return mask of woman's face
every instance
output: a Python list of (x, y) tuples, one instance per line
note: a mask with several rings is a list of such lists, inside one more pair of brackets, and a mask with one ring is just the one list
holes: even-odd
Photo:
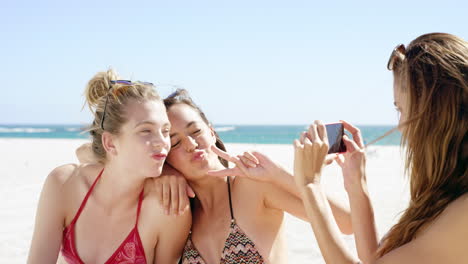
[(211, 128), (203, 121), (198, 112), (188, 105), (181, 103), (171, 106), (168, 110), (168, 114), (171, 125), (170, 137), (171, 139), (171, 150), (167, 159), (168, 163), (183, 174), (188, 179), (196, 179), (204, 176), (208, 170), (216, 169), (221, 165), (216, 154), (211, 151), (211, 146), (215, 145), (216, 138)]
[(169, 135), (170, 129), (170, 125), (164, 104), (160, 101), (152, 100), (143, 101), (131, 100), (125, 105), (125, 115), (127, 122), (121, 127), (120, 132), (113, 141), (115, 145), (115, 149), (114, 158), (118, 160), (119, 164), (123, 164), (128, 170), (132, 171), (137, 170), (137, 174), (144, 175), (147, 177), (155, 177), (160, 176), (164, 162), (170, 149), (170, 140)]
[(408, 117), (407, 106), (407, 93), (403, 91), (401, 87), (401, 83), (397, 77), (394, 77), (394, 83), (393, 87), (394, 95), (394, 103), (396, 110), (398, 113), (398, 122), (399, 120), (398, 127), (401, 133), (402, 130), (402, 124), (406, 121)]

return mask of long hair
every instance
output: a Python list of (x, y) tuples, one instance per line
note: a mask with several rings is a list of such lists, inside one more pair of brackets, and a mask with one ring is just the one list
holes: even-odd
[(403, 55), (399, 57), (394, 66), (394, 76), (401, 93), (406, 97), (407, 121), (402, 124), (402, 146), (406, 146), (406, 157), (405, 166), (406, 172), (409, 176), (411, 200), (409, 206), (403, 213), (399, 221), (384, 238), (377, 254), (381, 256), (415, 239), (419, 232), (440, 215), (448, 205), (459, 197), (468, 192), (468, 175), (467, 171), (468, 157), (468, 120), (467, 116), (468, 94), (468, 43), (464, 40), (453, 35), (442, 33), (433, 33), (420, 36), (410, 43)]
[(440, 215), (448, 205), (459, 197), (468, 192), (468, 175), (467, 171), (468, 157), (468, 120), (467, 116), (468, 98), (468, 43), (464, 40), (453, 35), (442, 33), (434, 33), (421, 36), (411, 42), (404, 52), (396, 60), (393, 69), (395, 80), (402, 95), (406, 97), (407, 121), (402, 124), (402, 146), (406, 147), (405, 167), (410, 183), (410, 203), (408, 207), (403, 213), (397, 224), (393, 226), (382, 242), (377, 254), (381, 256), (415, 239), (419, 233)]

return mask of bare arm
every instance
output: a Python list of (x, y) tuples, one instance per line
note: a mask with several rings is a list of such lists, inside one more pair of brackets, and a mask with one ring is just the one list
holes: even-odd
[(338, 156), (336, 160), (342, 169), (345, 188), (348, 194), (351, 210), (351, 216), (355, 237), (356, 246), (359, 258), (365, 263), (370, 263), (376, 259), (376, 253), (378, 246), (378, 237), (372, 205), (367, 188), (366, 167), (366, 158), (361, 134), (359, 129), (342, 120), (344, 126), (353, 136), (352, 140), (346, 136), (342, 138), (347, 148), (347, 152)]
[[(264, 198), (267, 206), (271, 208), (279, 209), (287, 212), (297, 217), (307, 221), (306, 213), (302, 203), (302, 198), (291, 173), (265, 155), (259, 152), (246, 152), (242, 155), (234, 157), (218, 149), (212, 149), (219, 155), (228, 160), (236, 164), (235, 168), (214, 172), (210, 172), (211, 175), (222, 177), (232, 175), (249, 178), (257, 181), (261, 183), (265, 194)], [(334, 216), (342, 233), (347, 234), (352, 234), (352, 227), (350, 214), (348, 210), (332, 199), (328, 199)]]
[[(325, 126), (318, 121), (313, 127), (310, 137), (295, 141), (295, 151), (294, 170), (295, 180), (301, 192), (306, 210), (323, 256), (327, 263), (360, 263), (344, 246), (342, 239), (339, 235), (337, 227), (333, 220), (332, 215), (321, 186), (320, 181), (323, 162), (328, 146), (322, 142), (327, 142)], [(445, 211), (422, 231), (410, 242), (390, 252), (377, 260), (370, 259), (363, 263), (370, 264), (395, 264), (424, 263), (428, 264), (443, 263), (455, 264), (468, 259), (468, 253), (466, 249), (466, 238), (468, 234), (468, 193), (447, 207)], [(351, 148), (350, 152), (357, 150)]]
[[(352, 234), (353, 232), (352, 218), (351, 217), (350, 210), (340, 203), (331, 198), (326, 196), (332, 212), (334, 218), (340, 230), (344, 234)], [(273, 182), (276, 187), (279, 187), (285, 190), (290, 194), (292, 194), (301, 199), (301, 208), (302, 206), (302, 197), (300, 192), (296, 184), (295, 184), (293, 175), (284, 169), (279, 167), (278, 171), (272, 179)], [(268, 195), (267, 199), (271, 200), (273, 204), (278, 204), (278, 198), (272, 192), (272, 195)], [(290, 206), (288, 205), (284, 205), (286, 209)], [(300, 214), (305, 216), (305, 211)]]
[(366, 188), (361, 190), (356, 190), (348, 194), (350, 202), (351, 212), (351, 217), (354, 231), (356, 248), (360, 259), (365, 263), (371, 263), (377, 258), (376, 254), (378, 247), (378, 240), (373, 208)]
[(338, 228), (333, 218), (331, 210), (321, 186), (311, 184), (303, 187), (302, 193), (304, 204), (308, 217), (321, 251), (326, 263), (340, 263), (344, 264), (359, 263), (359, 260), (354, 257), (347, 249), (342, 237), (340, 236)]
[(41, 193), (37, 210), (33, 235), (27, 263), (56, 263), (62, 240), (62, 233), (64, 226), (65, 215), (62, 200), (63, 202), (62, 186), (65, 180), (72, 174), (76, 167), (72, 165), (66, 165), (55, 169), (48, 175)]

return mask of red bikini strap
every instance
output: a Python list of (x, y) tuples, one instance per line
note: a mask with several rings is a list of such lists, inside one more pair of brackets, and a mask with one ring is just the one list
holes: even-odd
[(72, 223), (76, 222), (76, 221), (80, 215), (91, 193), (97, 182), (101, 176), (104, 170), (104, 168), (103, 168), (88, 191), (80, 206), (80, 207), (75, 217), (72, 221)]
[(141, 207), (143, 199), (144, 189), (143, 189), (140, 194), (139, 196), (139, 200), (138, 204), (137, 213), (136, 221), (135, 225), (139, 224), (138, 223), (139, 215), (140, 215)]

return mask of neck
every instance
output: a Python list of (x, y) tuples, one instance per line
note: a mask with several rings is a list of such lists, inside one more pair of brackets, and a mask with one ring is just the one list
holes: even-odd
[(135, 203), (138, 199), (145, 182), (145, 177), (141, 175), (136, 175), (134, 170), (133, 172), (119, 166), (113, 162), (105, 165), (103, 174), (97, 183), (95, 188), (100, 190), (95, 194), (98, 196), (104, 207), (109, 209), (133, 207)]
[[(227, 182), (227, 178), (222, 178), (214, 177), (209, 175), (205, 175), (205, 176), (197, 180), (189, 181), (189, 185), (191, 186), (194, 191), (199, 202), (200, 208), (203, 211), (207, 211), (211, 210), (215, 208), (219, 208), (219, 202), (224, 200), (228, 198)], [(214, 168), (212, 170), (226, 169), (221, 164), (220, 167)]]

